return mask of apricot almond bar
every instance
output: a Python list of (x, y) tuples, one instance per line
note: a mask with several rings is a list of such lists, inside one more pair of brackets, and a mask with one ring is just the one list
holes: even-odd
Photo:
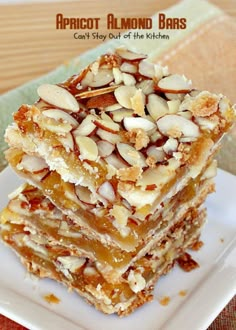
[[(197, 242), (207, 214), (202, 206), (200, 210), (192, 204), (181, 218), (170, 226), (167, 234), (163, 234), (153, 247), (144, 255), (130, 265), (122, 274), (117, 282), (113, 283), (105, 278), (101, 270), (98, 253), (96, 257), (84, 247), (87, 240), (83, 239), (83, 235), (78, 231), (70, 231), (72, 221), (64, 215), (36, 188), (25, 183), (11, 195), (9, 205), (1, 212), (1, 235), (4, 242), (12, 248), (20, 256), (21, 260), (27, 267), (29, 271), (41, 277), (53, 278), (78, 292), (87, 300), (106, 313), (117, 313), (124, 316), (143, 303), (152, 299), (153, 286), (159, 277), (167, 272), (173, 267), (175, 260), (182, 255), (186, 248)], [(198, 204), (205, 198), (206, 192), (199, 193)], [(88, 248), (97, 244), (92, 240)], [(105, 251), (111, 257), (113, 252)]]
[[(169, 73), (167, 68), (153, 63), (144, 55), (135, 53), (121, 47), (111, 53), (107, 53), (61, 84), (44, 84), (38, 87), (39, 100), (33, 105), (22, 105), (14, 115), (14, 123), (7, 128), (5, 137), (10, 147), (5, 156), (14, 170), (36, 188), (34, 193), (54, 207), (52, 212), (48, 209), (42, 218), (35, 209), (28, 215), (29, 201), (23, 190), (12, 200), (2, 214), (3, 239), (18, 251), (29, 269), (39, 274), (44, 273), (72, 287), (102, 311), (126, 315), (149, 299), (153, 285), (161, 274), (170, 268), (176, 258), (185, 251), (190, 242), (201, 231), (194, 226), (195, 221), (203, 224), (205, 217), (202, 205), (206, 197), (213, 189), (212, 179), (216, 173), (216, 163), (212, 160), (219, 147), (220, 139), (230, 128), (235, 118), (235, 111), (225, 96), (194, 89), (190, 80), (182, 75)], [(89, 292), (84, 288), (84, 275), (72, 279), (58, 273), (56, 260), (58, 256), (55, 247), (66, 250), (66, 254), (85, 259), (81, 269), (88, 263), (99, 275), (99, 282), (91, 280)], [(32, 246), (26, 248), (24, 242), (18, 244), (14, 239), (14, 231), (19, 231), (20, 237), (33, 234), (24, 232), (25, 223), (34, 231), (36, 236), (47, 240), (46, 248), (48, 257), (47, 267), (43, 267)], [(112, 292), (119, 292), (119, 285), (127, 286), (129, 293), (124, 299), (118, 294), (112, 299)], [(156, 264), (155, 256), (167, 263), (157, 263), (150, 274), (143, 265)], [(171, 252), (162, 250), (162, 244), (169, 236)], [(135, 275), (142, 284), (138, 289), (132, 289), (133, 280), (136, 284)], [(25, 210), (20, 200), (22, 195), (27, 201)], [(184, 230), (176, 233), (186, 221), (190, 221)], [(56, 209), (57, 220), (50, 218)], [(110, 288), (104, 296), (103, 286)], [(14, 217), (19, 219), (20, 224), (14, 223)], [(165, 252), (172, 257), (166, 259)], [(4, 224), (5, 218), (9, 229)], [(41, 203), (38, 210), (42, 211)]]

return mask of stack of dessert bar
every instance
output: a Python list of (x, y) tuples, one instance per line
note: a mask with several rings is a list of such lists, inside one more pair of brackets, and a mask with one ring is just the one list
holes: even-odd
[(203, 203), (208, 194), (214, 190), (213, 178), (216, 173), (216, 164), (213, 158), (218, 148), (220, 139), (230, 127), (235, 116), (234, 111), (225, 97), (204, 91), (194, 90), (190, 81), (180, 74), (169, 74), (167, 68), (150, 62), (145, 55), (134, 53), (121, 47), (114, 52), (102, 56), (82, 71), (59, 85), (45, 84), (38, 88), (39, 100), (33, 105), (22, 105), (14, 115), (14, 123), (6, 129), (6, 140), (10, 146), (5, 156), (16, 173), (28, 181), (11, 194), (9, 204), (1, 213), (1, 234), (3, 241), (15, 250), (29, 271), (41, 277), (52, 278), (75, 290), (98, 309), (106, 313), (128, 314), (144, 303), (151, 300), (154, 285), (160, 276), (166, 273), (173, 267), (175, 260), (183, 255), (187, 248), (198, 242), (201, 230), (206, 220), (206, 213)]

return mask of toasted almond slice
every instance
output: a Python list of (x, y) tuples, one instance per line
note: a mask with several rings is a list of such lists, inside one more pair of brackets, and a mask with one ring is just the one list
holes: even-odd
[(151, 134), (150, 139), (151, 142), (154, 143), (163, 137), (160, 133), (160, 132), (156, 130), (155, 132)]
[(178, 145), (178, 141), (175, 139), (170, 137), (165, 143), (162, 147), (166, 154), (170, 155), (174, 152), (177, 151)]
[(160, 118), (157, 122), (157, 126), (159, 130), (162, 134), (176, 138), (184, 137), (195, 138), (199, 136), (199, 129), (197, 125), (191, 121), (181, 116), (177, 115), (167, 115)]
[(112, 121), (113, 120), (109, 117), (111, 120), (96, 119), (94, 120), (94, 124), (101, 129), (102, 129), (108, 132), (116, 134), (119, 130), (120, 128), (119, 124), (116, 123)]
[(145, 109), (145, 96), (142, 91), (141, 89), (137, 89), (133, 97), (132, 96), (130, 100), (131, 102), (131, 107), (134, 111), (134, 113), (139, 115), (140, 116), (144, 116), (145, 114), (144, 107)]
[(116, 197), (115, 194), (115, 193), (114, 189), (112, 185), (109, 181), (105, 181), (98, 189), (98, 194), (100, 195), (107, 200), (111, 202), (114, 202)]
[(136, 80), (133, 76), (133, 75), (126, 73), (122, 73), (122, 77), (123, 79), (124, 85), (129, 86), (134, 86), (136, 84)]
[(110, 114), (113, 120), (113, 121), (117, 122), (121, 122), (125, 117), (132, 117), (134, 115), (134, 111), (129, 109), (117, 109), (119, 110), (112, 111), (111, 114)]
[(120, 70), (123, 72), (129, 73), (133, 73), (133, 74), (137, 72), (137, 66), (128, 62), (123, 62), (120, 67)]
[(179, 110), (180, 102), (181, 104), (180, 100), (176, 99), (177, 100), (173, 100), (167, 101), (168, 106), (169, 110), (169, 113), (172, 114), (177, 113)]
[(157, 127), (156, 126), (153, 122), (145, 118), (137, 117), (125, 117), (123, 121), (124, 126), (127, 131), (131, 131), (132, 129), (136, 129), (140, 128), (144, 130), (145, 131), (149, 131)]
[(169, 112), (167, 101), (165, 100), (161, 97), (155, 94), (150, 94), (148, 97), (147, 109), (152, 118), (156, 121), (156, 120), (165, 115)]
[(114, 77), (111, 69), (103, 69), (99, 68), (97, 72), (88, 71), (86, 75), (82, 81), (81, 80), (81, 84), (82, 86), (97, 87), (101, 87), (107, 85), (114, 80)]
[(99, 128), (98, 128), (96, 132), (97, 136), (98, 136), (103, 140), (105, 140), (113, 144), (115, 144), (121, 141), (121, 138), (119, 134), (112, 133), (106, 130)]
[(89, 205), (93, 205), (94, 203), (93, 204), (91, 196), (91, 192), (87, 187), (79, 186), (81, 185), (76, 185), (75, 188), (75, 192), (80, 201), (84, 203)]
[(97, 142), (98, 150), (98, 152), (99, 156), (103, 157), (107, 157), (107, 156), (111, 155), (115, 148), (115, 146), (111, 143), (107, 141), (103, 140), (101, 140)]
[(43, 116), (47, 116), (46, 117), (55, 119), (57, 121), (65, 123), (69, 123), (73, 128), (76, 128), (79, 124), (76, 119), (74, 119), (71, 115), (66, 112), (62, 110), (56, 109), (47, 109), (49, 110), (44, 110), (42, 113)]
[(60, 123), (56, 120), (55, 119), (44, 116), (45, 117), (40, 118), (38, 122), (37, 122), (42, 129), (47, 130), (51, 132), (55, 133), (59, 135), (64, 135), (71, 131), (73, 127), (72, 126), (72, 125), (66, 122), (62, 122)]
[(78, 99), (83, 99), (97, 96), (98, 95), (106, 94), (112, 92), (118, 88), (120, 86), (118, 85), (113, 85), (106, 87), (97, 89), (85, 91), (75, 95), (75, 97), (80, 98)]
[(150, 146), (147, 150), (147, 154), (148, 156), (153, 158), (155, 161), (156, 162), (161, 162), (165, 160), (165, 153), (162, 148), (163, 147), (157, 147), (153, 145), (154, 146)]
[(95, 108), (103, 109), (109, 106), (113, 105), (117, 103), (116, 99), (112, 93), (106, 93), (108, 94), (103, 94), (95, 96), (91, 98), (87, 101), (86, 105), (88, 109)]
[(73, 131), (73, 135), (76, 136), (87, 136), (91, 134), (96, 128), (96, 125), (94, 124), (94, 120), (96, 120), (96, 116), (92, 115), (88, 115), (80, 124), (78, 128), (77, 129)]
[(59, 86), (50, 84), (44, 84), (40, 86), (39, 86), (37, 90), (39, 96), (45, 101), (50, 104), (60, 108), (74, 112), (78, 112), (80, 107), (76, 99), (70, 92), (63, 88)]
[(109, 111), (113, 111), (117, 110), (122, 109), (121, 105), (118, 103), (116, 103), (110, 106), (105, 107), (104, 110), (104, 111), (108, 112)]
[(112, 119), (107, 113), (103, 112), (101, 114), (101, 119), (106, 121), (110, 121), (110, 122), (114, 123)]
[(178, 100), (183, 101), (183, 100), (186, 95), (187, 94), (181, 93), (165, 93), (166, 98), (169, 100)]
[(168, 71), (166, 67), (163, 67), (158, 64), (155, 64), (147, 60), (141, 60), (139, 64), (139, 71), (143, 76), (151, 78), (156, 78), (154, 79), (160, 80)]
[(142, 168), (147, 166), (146, 164), (144, 155), (140, 152), (130, 145), (125, 143), (117, 143), (117, 149), (122, 158), (128, 163), (133, 166), (138, 166)]
[(146, 95), (148, 95), (154, 92), (154, 84), (153, 80), (147, 79), (146, 79), (136, 84), (136, 86), (137, 88), (142, 90), (142, 92)]
[(59, 256), (57, 259), (57, 260), (63, 267), (63, 268), (67, 269), (72, 273), (76, 273), (76, 271), (82, 267), (85, 263), (86, 262), (86, 258), (74, 256)]
[(116, 67), (114, 69), (113, 67), (114, 82), (116, 85), (121, 84), (123, 81), (123, 75), (120, 69)]
[(156, 88), (165, 92), (170, 93), (186, 93), (190, 91), (192, 86), (192, 85), (191, 81), (187, 80), (185, 76), (177, 74), (173, 74), (163, 78), (159, 81), (155, 87)]
[(124, 59), (131, 61), (134, 61), (143, 59), (147, 57), (147, 55), (135, 53), (129, 50), (124, 47), (120, 47), (116, 49), (116, 53), (121, 57)]
[(70, 151), (74, 150), (74, 141), (71, 133), (70, 132), (65, 135), (63, 136), (58, 136), (57, 138), (61, 143), (64, 148), (65, 148), (66, 152), (70, 152)]
[(118, 102), (122, 107), (130, 109), (132, 108), (131, 98), (134, 96), (137, 90), (138, 89), (134, 86), (119, 86), (114, 92), (114, 94)]
[(110, 165), (114, 167), (116, 169), (126, 168), (128, 167), (127, 163), (123, 161), (123, 159), (118, 158), (114, 153), (105, 158), (106, 162)]
[(81, 160), (85, 159), (89, 160), (94, 161), (97, 159), (98, 155), (98, 148), (96, 143), (90, 138), (86, 136), (76, 136), (75, 139), (80, 151), (80, 156), (79, 156)]
[(40, 157), (24, 154), (20, 162), (19, 164), (18, 162), (17, 169), (20, 170), (25, 170), (32, 173), (39, 173), (43, 171), (48, 168), (48, 166), (44, 159), (40, 158)]

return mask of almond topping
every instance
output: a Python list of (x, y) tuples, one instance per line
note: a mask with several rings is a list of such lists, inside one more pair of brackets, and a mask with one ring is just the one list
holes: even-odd
[(166, 115), (158, 120), (157, 123), (158, 128), (162, 134), (175, 138), (185, 137), (196, 138), (199, 136), (199, 130), (198, 126), (191, 121), (183, 117), (176, 115)]
[(44, 170), (48, 168), (48, 166), (44, 159), (40, 158), (40, 157), (24, 154), (20, 162), (19, 164), (18, 162), (17, 169), (20, 170), (25, 170), (32, 173), (39, 173)]
[(114, 77), (111, 69), (101, 69), (101, 68), (97, 71), (93, 71), (95, 72), (89, 71), (88, 71), (86, 75), (82, 81), (81, 80), (81, 85), (83, 86), (96, 87), (100, 87), (104, 86), (108, 84), (114, 80)]
[(109, 116), (110, 120), (96, 119), (94, 120), (94, 124), (101, 129), (102, 129), (108, 132), (112, 133), (116, 133), (118, 132), (120, 128), (119, 124), (116, 123), (112, 121), (112, 120)]
[(80, 135), (81, 136), (87, 136), (91, 134), (96, 128), (96, 125), (94, 123), (95, 118), (96, 120), (96, 116), (92, 115), (88, 115), (80, 124), (78, 128), (77, 129), (73, 131), (73, 135), (76, 136)]
[(141, 89), (137, 89), (133, 97), (132, 96), (130, 100), (131, 102), (131, 107), (134, 111), (135, 114), (137, 114), (142, 117), (143, 116), (145, 115), (144, 106), (145, 108), (145, 97)]
[(95, 96), (91, 98), (87, 101), (86, 105), (88, 109), (95, 108), (103, 109), (109, 106), (116, 104), (117, 101), (116, 100), (113, 94), (109, 93), (105, 94), (103, 94)]
[(77, 101), (73, 95), (65, 89), (59, 86), (50, 84), (44, 84), (40, 86), (39, 86), (37, 90), (39, 96), (45, 101), (50, 104), (60, 108), (74, 112), (78, 112), (80, 107)]
[(156, 125), (152, 122), (149, 120), (145, 118), (135, 117), (125, 117), (123, 122), (124, 126), (127, 131), (130, 131), (134, 129), (139, 129), (139, 128), (145, 131), (149, 131), (156, 128)]
[(120, 86), (118, 85), (113, 85), (108, 87), (97, 89), (85, 91), (75, 95), (77, 98), (82, 99), (87, 98), (94, 97), (98, 95), (101, 95), (106, 94), (112, 92)]
[(136, 149), (129, 145), (124, 143), (118, 143), (117, 146), (118, 151), (122, 158), (128, 163), (133, 166), (138, 166), (142, 168), (147, 166), (145, 160), (145, 158), (142, 153), (136, 150)]
[(165, 100), (161, 97), (155, 94), (150, 94), (148, 97), (147, 109), (149, 113), (151, 116), (155, 121), (169, 112), (167, 101)]
[(136, 65), (134, 65), (128, 62), (123, 62), (120, 67), (120, 69), (122, 72), (131, 73), (135, 73), (137, 72), (137, 68)]
[(110, 156), (109, 155), (113, 152), (115, 148), (114, 144), (113, 144), (109, 142), (104, 140), (101, 140), (97, 142), (99, 156), (104, 157)]
[(76, 136), (75, 139), (80, 151), (80, 156), (79, 156), (81, 160), (85, 159), (89, 160), (94, 161), (97, 159), (98, 155), (98, 149), (97, 145), (91, 138), (84, 136)]
[(116, 53), (121, 57), (124, 59), (131, 61), (134, 61), (146, 58), (147, 56), (142, 54), (138, 54), (126, 49), (125, 47), (120, 47), (116, 49)]
[(71, 125), (74, 128), (78, 126), (78, 122), (72, 116), (66, 112), (62, 110), (54, 109), (49, 109), (42, 112), (42, 115), (48, 117), (48, 118), (52, 118), (59, 122), (60, 123), (67, 123)]
[(118, 102), (122, 107), (130, 109), (132, 108), (131, 98), (134, 96), (137, 90), (138, 89), (134, 86), (121, 86), (116, 89), (115, 88), (114, 94)]
[(146, 284), (146, 282), (143, 276), (139, 273), (132, 270), (130, 270), (128, 277), (128, 282), (131, 289), (134, 293), (137, 293), (141, 291), (145, 288)]
[(182, 76), (178, 74), (173, 74), (163, 78), (158, 82), (157, 87), (159, 89), (165, 92), (174, 93), (183, 93), (187, 92), (191, 90), (192, 85), (191, 81), (188, 81), (185, 76)]
[(114, 202), (115, 198), (116, 198), (113, 186), (112, 185), (109, 181), (105, 181), (99, 188), (98, 190), (98, 194), (100, 195), (107, 200), (111, 202)]

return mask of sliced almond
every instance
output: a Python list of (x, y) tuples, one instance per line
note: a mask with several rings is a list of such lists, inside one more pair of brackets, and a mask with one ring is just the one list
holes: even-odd
[(63, 136), (58, 136), (57, 138), (61, 143), (64, 148), (65, 148), (66, 152), (70, 152), (70, 151), (74, 150), (74, 142), (72, 134), (70, 132), (68, 133)]
[(144, 130), (145, 131), (149, 131), (156, 128), (156, 124), (155, 124), (149, 120), (145, 118), (137, 117), (125, 117), (123, 121), (124, 126), (127, 131), (131, 131), (131, 130), (140, 128)]
[(144, 76), (146, 77), (153, 78), (155, 74), (154, 63), (152, 63), (146, 60), (142, 60), (141, 62), (140, 60), (139, 67), (139, 73)]
[(120, 69), (116, 67), (114, 68), (113, 69), (114, 83), (117, 85), (122, 83), (123, 81), (123, 75)]
[(117, 103), (116, 99), (112, 93), (106, 93), (108, 94), (103, 94), (95, 96), (91, 98), (87, 101), (86, 105), (88, 109), (96, 108), (103, 109), (109, 106), (113, 105)]
[(199, 130), (198, 126), (191, 121), (181, 116), (175, 115), (166, 115), (158, 120), (157, 122), (157, 126), (159, 130), (162, 134), (176, 138), (185, 137), (195, 138), (199, 136)]
[(77, 129), (73, 131), (73, 135), (76, 136), (87, 136), (91, 134), (97, 127), (94, 123), (95, 119), (96, 121), (96, 116), (92, 115), (88, 115), (80, 124), (78, 128)]
[(183, 101), (183, 100), (186, 95), (187, 94), (181, 93), (165, 93), (166, 98), (169, 100), (178, 100)]
[(121, 226), (126, 226), (128, 221), (128, 217), (130, 216), (130, 211), (128, 209), (121, 205), (114, 205), (112, 209), (110, 210), (109, 214), (114, 217), (117, 223)]
[(165, 153), (161, 147), (157, 147), (153, 145), (154, 146), (150, 146), (147, 150), (147, 154), (150, 158), (151, 156), (155, 162), (161, 162), (165, 160), (165, 155), (166, 157)]
[(216, 121), (206, 118), (202, 117), (196, 117), (195, 120), (195, 122), (199, 125), (202, 130), (210, 130), (208, 131), (214, 130), (215, 126), (216, 127), (218, 123), (217, 119)]
[(81, 185), (76, 185), (75, 188), (75, 192), (80, 201), (84, 203), (89, 205), (93, 205), (93, 203), (91, 195), (91, 191), (86, 187), (80, 186)]
[(124, 85), (129, 86), (134, 86), (136, 84), (136, 80), (133, 76), (133, 75), (126, 73), (122, 73), (122, 77), (123, 79)]
[(84, 159), (93, 161), (97, 160), (98, 154), (98, 148), (96, 143), (90, 138), (86, 136), (76, 136), (75, 139), (77, 144), (79, 148), (80, 154), (80, 159), (82, 160)]
[(190, 91), (192, 87), (192, 85), (191, 81), (187, 80), (185, 76), (177, 74), (173, 74), (171, 75), (170, 75), (161, 79), (157, 84), (157, 89), (161, 90), (167, 93), (186, 93)]
[(78, 112), (80, 107), (75, 97), (69, 92), (66, 89), (56, 85), (48, 84), (44, 84), (40, 86), (39, 86), (37, 90), (39, 96), (45, 101), (50, 104), (60, 108), (74, 112)]
[(103, 129), (99, 128), (98, 128), (96, 132), (97, 136), (98, 136), (103, 140), (105, 140), (113, 144), (115, 144), (121, 141), (121, 138), (119, 134), (115, 134)]
[(115, 103), (115, 104), (105, 107), (104, 110), (104, 111), (108, 112), (109, 110), (110, 112), (113, 111), (117, 110), (122, 109), (121, 105), (119, 103)]
[(109, 181), (105, 181), (98, 189), (98, 194), (100, 195), (107, 200), (111, 202), (114, 202), (116, 197), (115, 194), (115, 193), (114, 189), (112, 185)]
[(39, 173), (43, 171), (48, 168), (48, 166), (44, 159), (40, 158), (40, 157), (24, 154), (20, 162), (19, 164), (18, 162), (17, 169), (20, 170), (24, 170), (33, 173)]
[(115, 148), (114, 144), (113, 144), (109, 142), (104, 140), (101, 140), (97, 142), (98, 150), (98, 152), (99, 156), (103, 157), (107, 157), (107, 156), (111, 155)]
[(148, 111), (151, 116), (155, 121), (169, 112), (167, 101), (165, 100), (161, 97), (155, 94), (150, 94), (148, 97), (148, 101), (147, 106), (146, 106)]
[(137, 66), (128, 62), (123, 62), (120, 67), (120, 70), (123, 72), (129, 73), (133, 73), (133, 74), (137, 72)]
[(116, 49), (116, 53), (121, 57), (124, 59), (131, 61), (134, 61), (146, 58), (147, 56), (147, 55), (135, 53), (123, 47), (120, 47)]
[(125, 143), (118, 143), (117, 145), (117, 149), (122, 158), (129, 164), (133, 166), (137, 165), (138, 166), (142, 168), (147, 166), (144, 155), (140, 152), (130, 145)]
[(134, 86), (119, 86), (114, 92), (114, 94), (118, 102), (122, 107), (130, 109), (132, 108), (131, 98), (134, 96), (137, 90), (138, 89)]
[(137, 293), (145, 289), (146, 283), (145, 278), (138, 272), (133, 271), (135, 270), (130, 270), (128, 277), (128, 282), (131, 289), (134, 293)]
[(96, 72), (88, 71), (86, 75), (82, 81), (81, 80), (81, 84), (82, 86), (97, 87), (101, 87), (107, 85), (114, 80), (114, 77), (111, 69), (101, 69), (101, 68)]
[(171, 114), (174, 114), (178, 112), (179, 111), (180, 103), (181, 103), (179, 99), (175, 100), (173, 100), (167, 101), (168, 106), (169, 110), (170, 115)]
[(142, 80), (142, 81), (136, 84), (136, 86), (137, 88), (142, 90), (142, 92), (146, 95), (148, 95), (154, 92), (154, 84), (153, 80), (147, 79), (146, 80)]
[(44, 117), (42, 116), (37, 122), (42, 129), (47, 130), (51, 132), (55, 133), (59, 135), (64, 135), (71, 131), (72, 130), (72, 126), (70, 123), (66, 122), (59, 122), (55, 119), (44, 116)]
[(102, 129), (108, 132), (116, 134), (120, 129), (120, 128), (119, 124), (116, 123), (108, 116), (110, 119), (111, 120), (96, 119), (94, 120), (94, 124), (101, 129)]
[(134, 115), (134, 111), (133, 110), (125, 109), (118, 109), (120, 110), (116, 110), (111, 112), (111, 116), (113, 120), (114, 121), (119, 123), (126, 117), (132, 117)]
[(145, 114), (144, 107), (145, 109), (145, 96), (142, 91), (141, 89), (138, 89), (130, 100), (131, 102), (131, 107), (134, 111), (134, 113), (139, 115), (140, 116), (144, 116)]
[(76, 119), (74, 119), (71, 115), (66, 112), (62, 110), (54, 109), (47, 109), (49, 110), (44, 110), (42, 113), (43, 116), (47, 116), (46, 117), (55, 119), (57, 121), (70, 124), (73, 128), (75, 128), (79, 125)]
[(63, 268), (67, 269), (72, 273), (76, 273), (76, 271), (82, 267), (85, 263), (86, 262), (86, 258), (74, 256), (59, 256), (57, 259), (57, 260), (63, 267)]
[(192, 119), (193, 115), (191, 111), (181, 111), (177, 113), (178, 115), (190, 120)]
[(128, 167), (126, 163), (115, 155), (116, 154), (112, 154), (105, 158), (105, 159), (107, 163), (117, 169), (127, 168)]
[(85, 91), (77, 94), (75, 96), (80, 99), (83, 99), (98, 96), (96, 95), (101, 95), (106, 94), (112, 92), (120, 86), (118, 85), (114, 85), (106, 87), (97, 89)]
[(178, 146), (178, 142), (177, 140), (173, 138), (169, 138), (165, 143), (162, 148), (163, 148), (164, 152), (169, 155), (170, 155), (174, 152), (177, 151)]

